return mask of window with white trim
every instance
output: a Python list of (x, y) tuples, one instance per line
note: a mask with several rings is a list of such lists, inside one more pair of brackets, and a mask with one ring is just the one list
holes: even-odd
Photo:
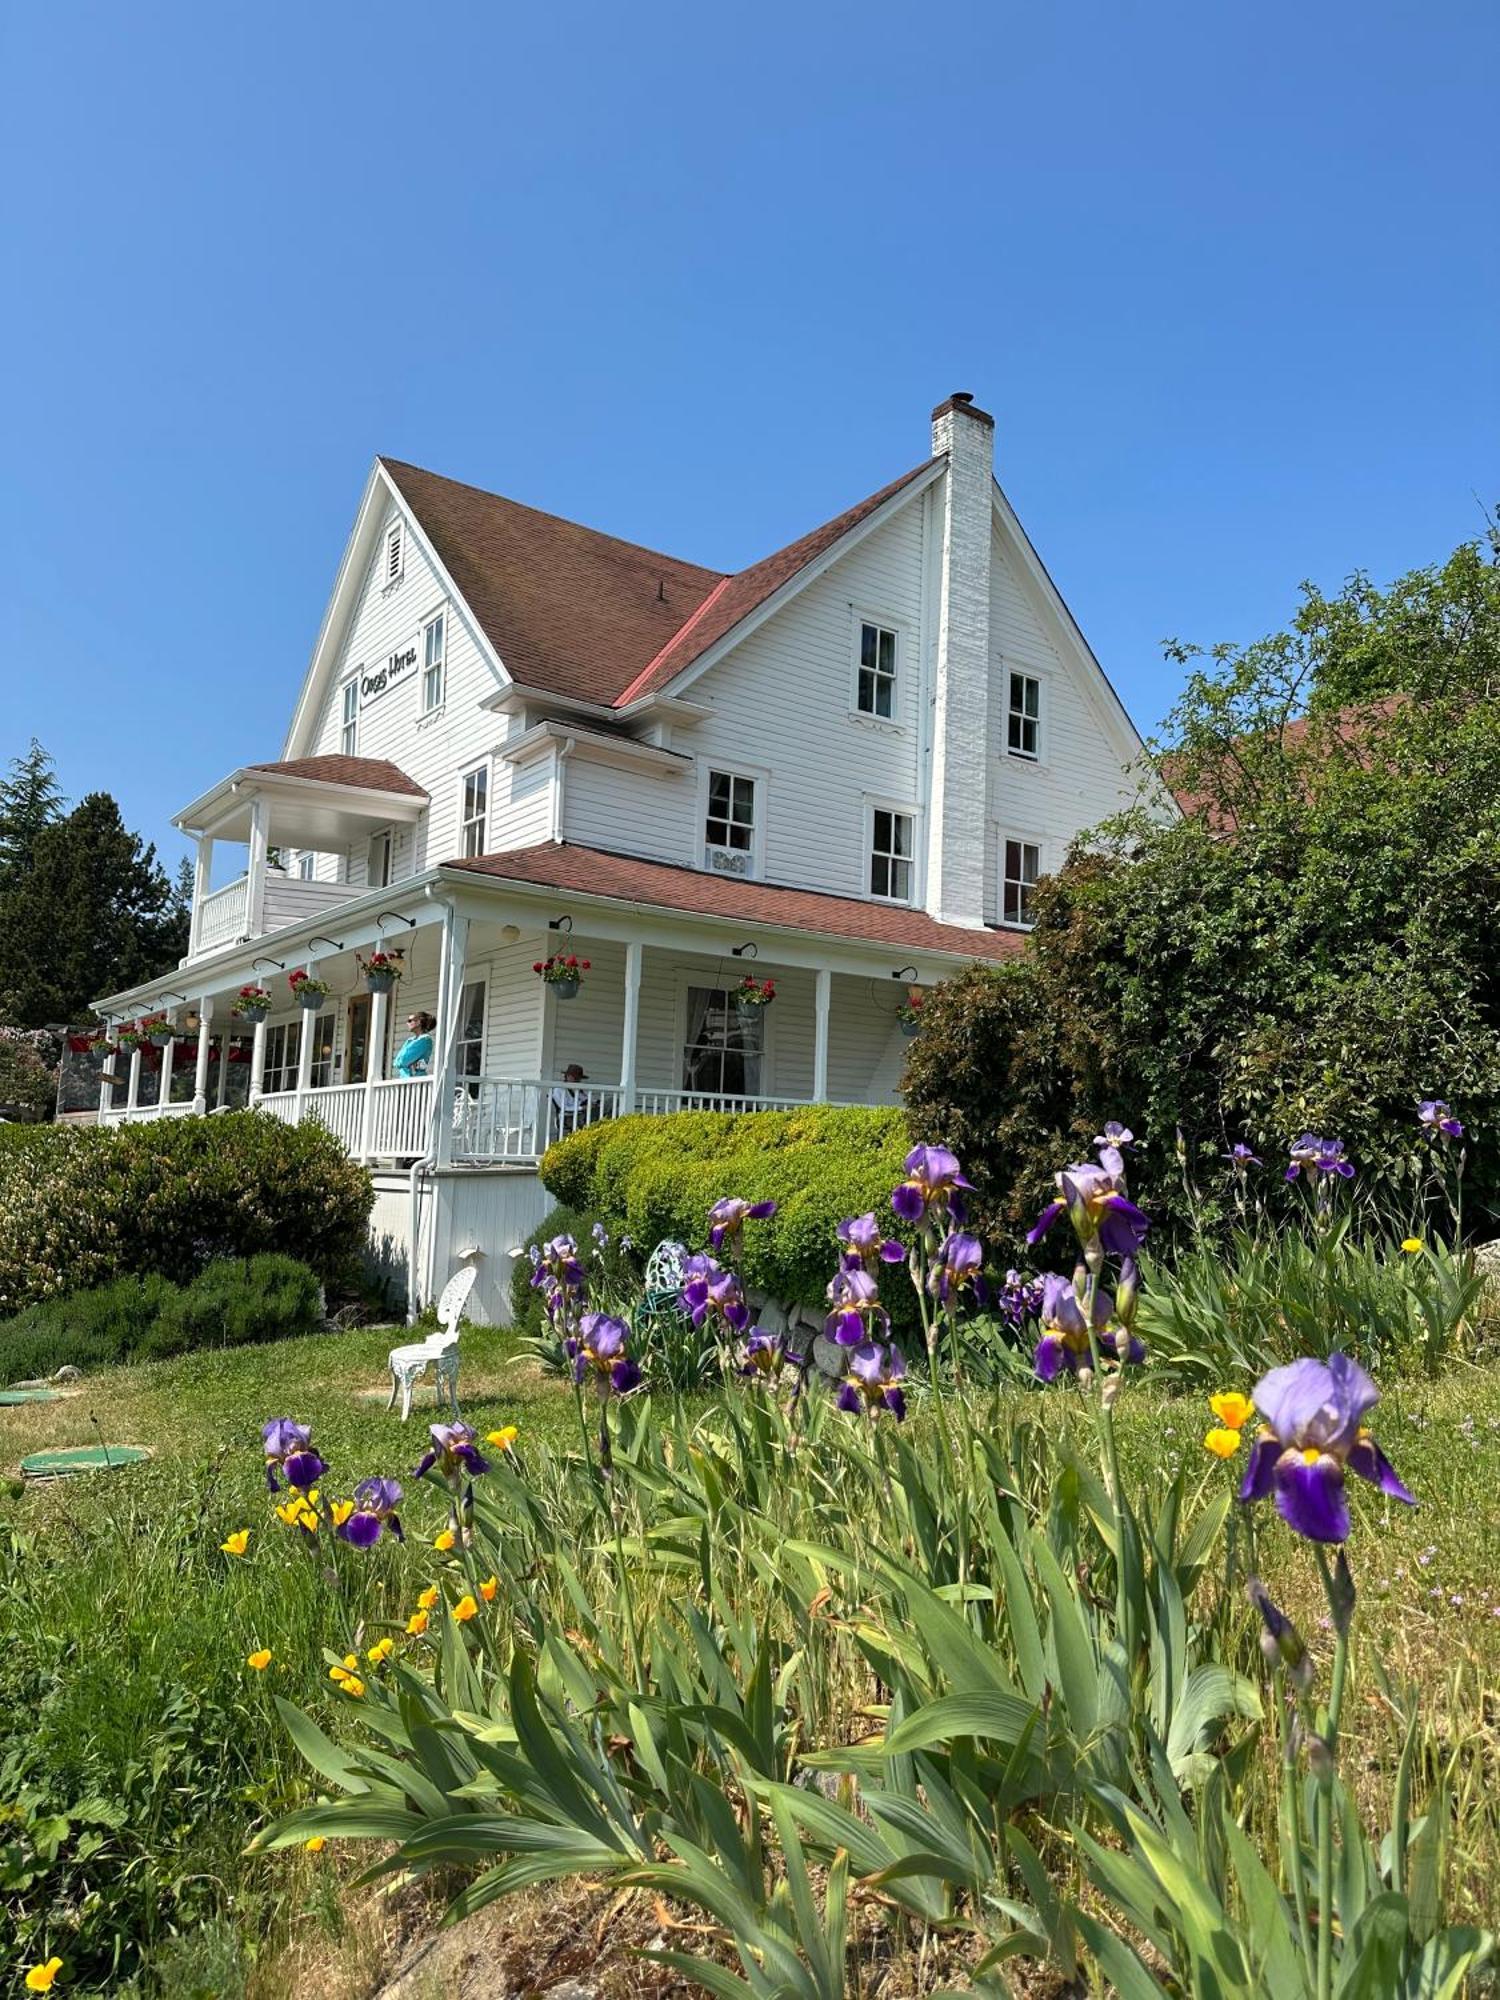
[(479, 856), (485, 852), (489, 769), (486, 763), (463, 775), (462, 781), (461, 826), (461, 853), (463, 857)]
[(298, 1073), (301, 1030), (300, 1019), (267, 1027), (262, 1087), (266, 1095), (295, 1090)]
[(316, 858), (313, 852), (302, 852), (298, 859), (297, 870), (298, 878), (306, 882), (314, 879), (315, 862)]
[(725, 770), (709, 769), (704, 827), (705, 865), (715, 871), (748, 876), (752, 872), (755, 841), (755, 779)]
[(687, 989), (682, 1075), (683, 1091), (708, 1098), (751, 1098), (761, 1095), (765, 1047), (766, 1007), (738, 1007), (726, 989), (691, 986)]
[(1038, 843), (1008, 836), (1002, 841), (1003, 855), (1002, 916), (1006, 925), (1030, 929), (1033, 923), (1034, 892), (1041, 875), (1041, 851)]
[(357, 754), (358, 732), (358, 702), (359, 676), (357, 674), (344, 684), (341, 695), (341, 721), (340, 750), (342, 755), (351, 756)]
[(393, 839), (391, 831), (386, 829), (372, 837), (368, 845), (366, 864), (366, 886), (372, 888), (383, 888), (390, 885), (391, 879)]
[(1041, 681), (1034, 676), (1011, 670), (1008, 676), (1007, 749), (1010, 756), (1030, 761), (1039, 761), (1041, 754)]
[[(310, 1072), (310, 1087), (318, 1089), (329, 1087), (333, 1081), (333, 1068), (336, 1016), (332, 1011), (318, 1015), (312, 1022), (313, 1054)], [(307, 1026), (310, 1017), (304, 1014), (302, 1025)]]
[[(458, 1032), (455, 1045), (455, 1071), (458, 1079), (479, 1079), (484, 1071), (485, 1019), (486, 983), (483, 979), (465, 983), (460, 1000)], [(467, 1097), (478, 1098), (478, 1087), (476, 1082), (465, 1082), (462, 1086)]]
[(423, 651), (422, 709), (424, 713), (431, 713), (443, 705), (445, 688), (445, 615), (441, 611), (424, 626)]
[(869, 881), (871, 895), (884, 900), (910, 902), (912, 893), (914, 844), (912, 815), (877, 806), (872, 812)]
[(384, 561), (384, 585), (388, 588), (400, 581), (404, 568), (404, 524), (398, 519), (387, 528)]
[(856, 696), (857, 712), (885, 720), (893, 719), (895, 711), (897, 636), (895, 631), (865, 619), (860, 625)]

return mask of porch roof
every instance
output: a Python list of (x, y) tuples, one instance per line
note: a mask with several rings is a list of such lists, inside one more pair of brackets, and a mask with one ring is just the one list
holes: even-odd
[(272, 801), (277, 841), (316, 848), (321, 840), (338, 846), (364, 829), (391, 822), (415, 820), (429, 795), (393, 763), (383, 759), (328, 755), (241, 766), (177, 815), (174, 823), (184, 831), (208, 833), (221, 840), (240, 841), (248, 839), (252, 803), (258, 796)]
[(1024, 933), (943, 924), (918, 910), (760, 882), (736, 881), (681, 866), (558, 841), (444, 864), (444, 871), (501, 880), (530, 883), (614, 901), (774, 927), (959, 958), (998, 961), (1016, 956), (1024, 948)]

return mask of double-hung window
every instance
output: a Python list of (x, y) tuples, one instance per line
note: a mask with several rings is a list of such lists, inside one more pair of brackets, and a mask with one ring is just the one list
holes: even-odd
[(295, 1090), (298, 1075), (301, 1029), (300, 1020), (272, 1025), (266, 1030), (262, 1088), (267, 1095)]
[(869, 875), (870, 895), (885, 900), (909, 902), (912, 896), (914, 843), (913, 815), (877, 806), (872, 812)]
[(1007, 751), (1010, 756), (1029, 761), (1039, 761), (1041, 756), (1041, 681), (1034, 676), (1012, 671), (1008, 674)]
[(714, 871), (747, 876), (752, 873), (755, 838), (755, 779), (738, 773), (710, 769), (704, 825), (705, 864)]
[(423, 652), (422, 712), (430, 713), (442, 707), (444, 699), (445, 669), (445, 615), (441, 611), (424, 626)]
[(856, 699), (856, 708), (859, 713), (885, 720), (894, 718), (897, 662), (897, 636), (895, 631), (869, 621), (861, 621), (860, 628)]
[(340, 749), (342, 754), (349, 756), (357, 754), (358, 728), (359, 675), (357, 674), (343, 685), (341, 696), (341, 722)]
[(485, 851), (489, 766), (484, 764), (465, 774), (462, 780), (461, 829), (461, 853), (465, 858), (482, 855)]
[[(484, 1070), (486, 984), (482, 979), (464, 984), (460, 1002), (458, 1032), (456, 1039), (455, 1069), (458, 1079), (470, 1080), (481, 1077)], [(478, 1098), (478, 1086), (476, 1081), (464, 1081), (460, 1087), (468, 1098)]]
[(314, 853), (308, 851), (300, 854), (298, 858), (297, 869), (298, 878), (304, 881), (310, 881), (314, 879), (316, 857)]
[[(761, 1094), (765, 1047), (766, 1007), (740, 1008), (726, 989), (692, 986), (687, 989), (682, 1086), (693, 1099), (752, 1098)], [(710, 1100), (686, 1108), (714, 1108)]]
[(1034, 922), (1033, 909), (1035, 887), (1041, 875), (1041, 856), (1039, 843), (1006, 836), (1003, 841), (1003, 872), (1002, 903), (1003, 921), (1006, 925), (1029, 929)]

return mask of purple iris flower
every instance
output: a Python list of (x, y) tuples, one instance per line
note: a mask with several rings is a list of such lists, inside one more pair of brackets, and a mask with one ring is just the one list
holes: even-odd
[(469, 1425), (457, 1421), (447, 1424), (436, 1424), (429, 1427), (433, 1446), (422, 1458), (415, 1470), (414, 1477), (420, 1478), (436, 1466), (446, 1481), (455, 1486), (465, 1474), (471, 1477), (480, 1476), (489, 1470), (489, 1464), (477, 1449), (476, 1434)]
[(1461, 1121), (1451, 1115), (1449, 1104), (1442, 1100), (1425, 1100), (1420, 1103), (1418, 1110), (1419, 1121), (1431, 1131), (1453, 1139), (1462, 1138), (1464, 1130)]
[(594, 1376), (601, 1395), (624, 1394), (639, 1385), (642, 1371), (626, 1351), (631, 1329), (623, 1319), (595, 1312), (585, 1314), (579, 1325), (579, 1337), (564, 1343), (572, 1363), (574, 1382), (581, 1385), (591, 1372)]
[(872, 1272), (879, 1263), (900, 1263), (906, 1260), (907, 1252), (905, 1246), (897, 1240), (885, 1237), (875, 1214), (872, 1210), (863, 1215), (846, 1219), (837, 1225), (836, 1236), (846, 1246), (843, 1258), (845, 1268), (851, 1269), (859, 1264)]
[(850, 1358), (849, 1372), (838, 1389), (836, 1400), (841, 1409), (857, 1414), (867, 1411), (873, 1414), (883, 1407), (891, 1412), (899, 1422), (906, 1418), (906, 1401), (901, 1385), (906, 1373), (904, 1357), (898, 1347), (867, 1343), (857, 1348)]
[(1255, 1155), (1250, 1147), (1242, 1142), (1237, 1142), (1229, 1152), (1219, 1156), (1225, 1161), (1230, 1163), (1238, 1170), (1242, 1171), (1253, 1165), (1258, 1167), (1264, 1164), (1261, 1158)]
[(1284, 1176), (1288, 1182), (1296, 1181), (1304, 1171), (1310, 1179), (1333, 1174), (1349, 1180), (1354, 1177), (1355, 1167), (1345, 1158), (1343, 1143), (1337, 1139), (1325, 1139), (1306, 1131), (1290, 1147), (1290, 1163)]
[(272, 1492), (280, 1490), (276, 1474), (278, 1468), (285, 1469), (288, 1458), (305, 1452), (310, 1443), (311, 1427), (284, 1417), (267, 1421), (262, 1427), (266, 1472), (267, 1489)]
[(1129, 1128), (1117, 1121), (1112, 1120), (1105, 1123), (1102, 1133), (1096, 1134), (1092, 1142), (1097, 1147), (1111, 1147), (1123, 1149), (1134, 1144), (1134, 1134)]
[(328, 1469), (327, 1464), (315, 1449), (308, 1449), (290, 1454), (283, 1460), (282, 1468), (289, 1487), (304, 1494), (309, 1493), (325, 1475)]
[(825, 1336), (842, 1346), (855, 1346), (871, 1341), (876, 1332), (889, 1334), (889, 1318), (880, 1301), (875, 1275), (856, 1262), (853, 1268), (843, 1267), (837, 1270), (826, 1290), (831, 1310), (824, 1327)]
[(397, 1480), (376, 1476), (361, 1481), (354, 1489), (355, 1511), (335, 1530), (341, 1538), (358, 1548), (367, 1549), (375, 1545), (385, 1528), (399, 1541), (404, 1541), (404, 1533), (397, 1512), (403, 1497), (403, 1489)]
[(1039, 1279), (1029, 1279), (1020, 1271), (1013, 1268), (1006, 1272), (1004, 1282), (997, 1292), (995, 1304), (1000, 1315), (1014, 1328), (1018, 1328), (1028, 1319), (1035, 1318), (1041, 1313), (1044, 1295), (1044, 1283)]
[(1076, 1163), (1055, 1176), (1060, 1195), (1041, 1214), (1026, 1238), (1033, 1247), (1062, 1215), (1068, 1215), (1082, 1243), (1096, 1236), (1108, 1255), (1135, 1257), (1150, 1229), (1147, 1217), (1129, 1200), (1124, 1190), (1124, 1161), (1117, 1147), (1107, 1146), (1101, 1150), (1099, 1163)]
[(532, 1288), (543, 1290), (549, 1319), (555, 1320), (559, 1313), (564, 1311), (572, 1298), (582, 1293), (587, 1278), (576, 1241), (571, 1235), (563, 1234), (550, 1240), (538, 1251), (532, 1246), (533, 1275), (531, 1281)]
[[(1043, 1331), (1036, 1350), (1034, 1363), (1036, 1378), (1047, 1383), (1054, 1381), (1063, 1368), (1073, 1372), (1092, 1367), (1089, 1327), (1074, 1279), (1048, 1274), (1042, 1280), (1041, 1320)], [(1094, 1292), (1092, 1314), (1095, 1336), (1103, 1347), (1115, 1307), (1112, 1296), (1100, 1288)], [(1144, 1359), (1143, 1346), (1138, 1356), (1127, 1352), (1123, 1359)]]
[(689, 1312), (696, 1327), (701, 1327), (707, 1318), (716, 1317), (735, 1335), (743, 1332), (750, 1326), (750, 1314), (738, 1275), (721, 1266), (711, 1254), (699, 1253), (685, 1260), (683, 1268), (685, 1281), (679, 1294), (682, 1307)]
[(802, 1358), (790, 1350), (785, 1335), (756, 1328), (751, 1333), (744, 1349), (740, 1374), (748, 1376), (757, 1374), (774, 1379), (779, 1376), (786, 1365), (801, 1366)]
[(714, 1204), (709, 1211), (710, 1230), (709, 1241), (713, 1251), (718, 1253), (728, 1242), (731, 1254), (737, 1252), (743, 1233), (744, 1224), (747, 1219), (765, 1219), (775, 1214), (777, 1205), (773, 1199), (750, 1204), (740, 1197), (726, 1197)]
[(1255, 1388), (1252, 1398), (1267, 1422), (1252, 1450), (1239, 1497), (1246, 1502), (1274, 1495), (1279, 1513), (1299, 1533), (1318, 1542), (1343, 1542), (1351, 1529), (1343, 1476), (1349, 1468), (1404, 1504), (1416, 1504), (1361, 1421), (1379, 1398), (1375, 1384), (1355, 1360), (1336, 1352), (1326, 1362), (1306, 1357), (1270, 1371)]
[(956, 1304), (963, 1293), (977, 1294), (981, 1287), (980, 1274), (984, 1255), (982, 1243), (974, 1236), (954, 1231), (945, 1239), (927, 1277), (927, 1289), (944, 1308)]
[(907, 1177), (892, 1193), (891, 1204), (895, 1213), (904, 1221), (925, 1222), (932, 1210), (940, 1204), (946, 1205), (948, 1219), (961, 1224), (967, 1213), (960, 1190), (972, 1190), (972, 1184), (964, 1177), (955, 1154), (943, 1147), (918, 1145), (909, 1152), (904, 1163)]

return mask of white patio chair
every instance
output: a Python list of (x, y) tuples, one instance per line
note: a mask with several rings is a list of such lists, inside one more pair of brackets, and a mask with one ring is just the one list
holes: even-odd
[(445, 1391), (455, 1419), (459, 1419), (458, 1393), (460, 1319), (478, 1276), (477, 1257), (482, 1253), (476, 1250), (466, 1253), (466, 1260), (446, 1284), (437, 1306), (438, 1330), (424, 1341), (392, 1348), (387, 1359), (393, 1383), (387, 1409), (394, 1408), (399, 1391), (401, 1398), (401, 1419), (404, 1423), (410, 1415), (414, 1388), (430, 1366), (435, 1371), (435, 1394), (440, 1401)]

